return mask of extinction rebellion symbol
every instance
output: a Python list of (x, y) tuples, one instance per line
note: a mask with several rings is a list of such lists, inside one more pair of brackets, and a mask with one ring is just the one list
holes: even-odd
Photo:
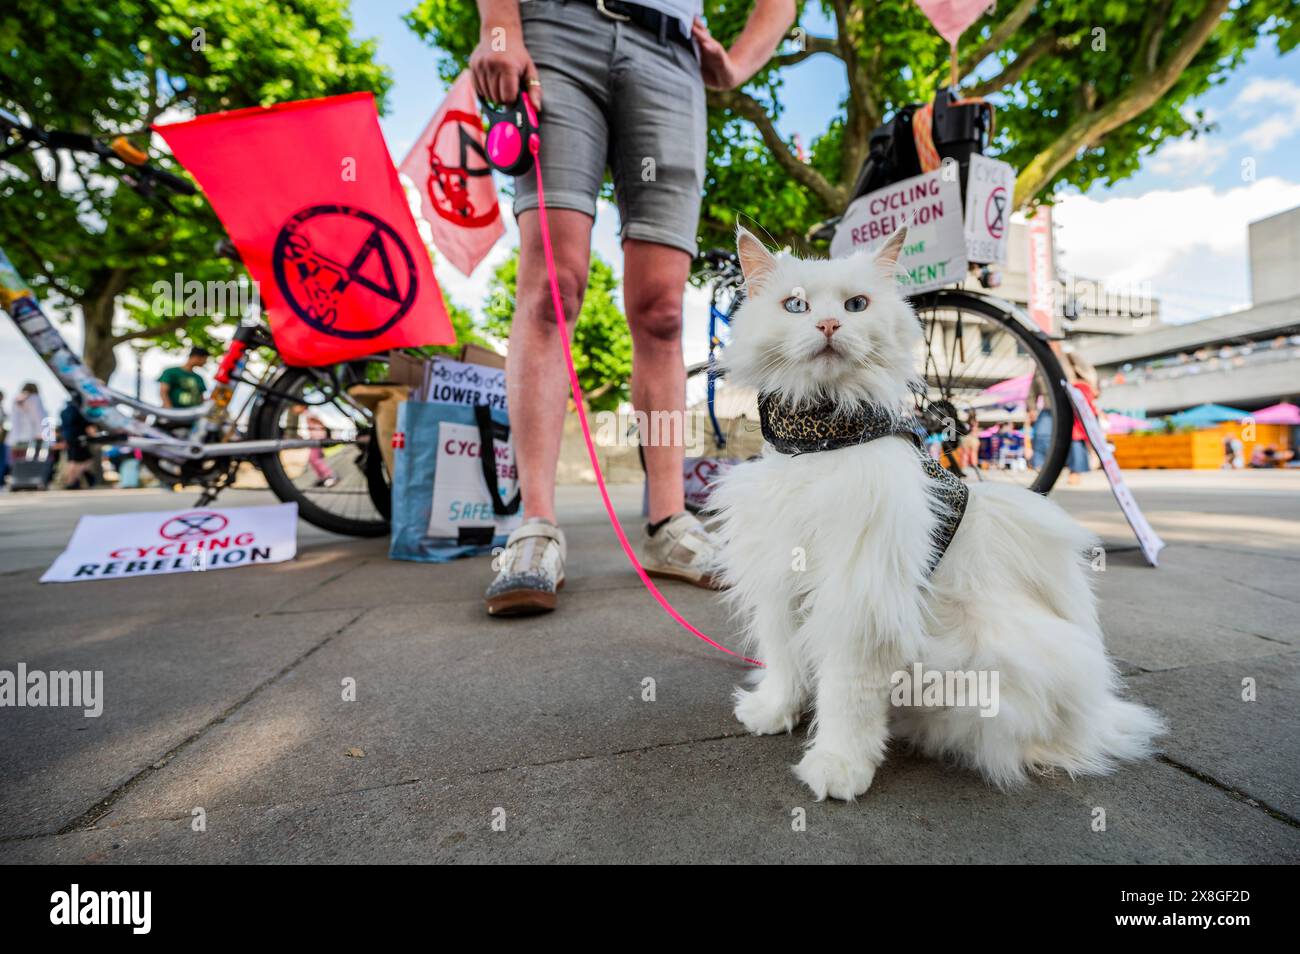
[(401, 237), (388, 223), (370, 213), (348, 205), (329, 204), (312, 206), (297, 213), (282, 226), (273, 249), (273, 264), (277, 285), (287, 304), (304, 323), (325, 334), (346, 339), (368, 339), (383, 334), (405, 316), (417, 297), (418, 281), (414, 258)]
[(206, 537), (224, 530), (228, 524), (228, 519), (220, 513), (203, 511), (196, 511), (177, 515), (167, 520), (159, 530), (160, 536), (168, 540), (181, 541)]
[(428, 149), (430, 171), (425, 188), (434, 209), (440, 217), (463, 227), (479, 228), (490, 224), (500, 217), (499, 205), (493, 200), (487, 208), (480, 211), (475, 209), (469, 190), (469, 178), (489, 176), (491, 172), (483, 147), (469, 130), (482, 134), (482, 123), (475, 114), (459, 110), (451, 110), (446, 115), (433, 136)]
[(986, 202), (985, 211), (985, 225), (990, 236), (995, 239), (1001, 239), (1006, 227), (1007, 192), (1004, 187), (998, 186), (991, 191)]

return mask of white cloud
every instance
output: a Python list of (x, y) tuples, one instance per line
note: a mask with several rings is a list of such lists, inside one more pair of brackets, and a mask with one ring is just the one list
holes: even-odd
[(1173, 190), (1156, 190), (1134, 198), (1099, 199), (1080, 195), (1066, 196), (1054, 210), (1063, 265), (1079, 276), (1101, 280), (1114, 287), (1150, 286), (1164, 300), (1166, 317), (1178, 320), (1225, 312), (1249, 300), (1248, 279), (1247, 224), (1300, 205), (1300, 184), (1272, 177), (1235, 188), (1217, 191), (1205, 185)]
[(1254, 149), (1261, 152), (1270, 150), (1277, 144), (1293, 135), (1300, 127), (1300, 108), (1291, 117), (1272, 117), (1261, 122), (1242, 133), (1241, 139)]
[(1300, 85), (1284, 78), (1259, 78), (1251, 81), (1236, 98), (1234, 106), (1244, 114), (1262, 117), (1254, 125), (1242, 132), (1240, 138), (1254, 149), (1261, 152), (1270, 150), (1279, 143), (1300, 132)]
[(1205, 175), (1215, 169), (1228, 151), (1227, 145), (1202, 134), (1196, 138), (1183, 138), (1163, 146), (1150, 162), (1150, 169), (1160, 175), (1179, 176), (1190, 174)]
[(1054, 209), (1054, 218), (1061, 226), (1059, 242), (1073, 270), (1094, 278), (1127, 282), (1146, 280), (1166, 267), (1172, 260), (1194, 248), (1205, 247), (1219, 254), (1245, 255), (1248, 223), (1300, 205), (1300, 185), (1277, 178), (1267, 178), (1233, 189), (1218, 191), (1207, 185), (1175, 190), (1154, 190), (1139, 197), (1098, 199), (1082, 195), (1067, 196)]

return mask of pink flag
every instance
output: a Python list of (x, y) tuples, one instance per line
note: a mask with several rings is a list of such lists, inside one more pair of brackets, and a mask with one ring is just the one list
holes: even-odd
[(951, 44), (955, 44), (962, 33), (991, 6), (990, 0), (917, 0), (918, 4), (940, 34)]
[(400, 171), (409, 177), (420, 191), (423, 216), (431, 226), (434, 245), (462, 273), (469, 275), (505, 231), (490, 168), (485, 159), (484, 136), (471, 77), (467, 70), (452, 86), (445, 100), (401, 164)]

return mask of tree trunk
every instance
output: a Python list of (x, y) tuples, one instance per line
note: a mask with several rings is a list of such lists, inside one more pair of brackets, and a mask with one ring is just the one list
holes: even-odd
[(83, 318), (84, 343), (83, 348), (83, 360), (93, 373), (101, 380), (106, 382), (117, 366), (113, 348), (113, 324), (115, 299), (102, 297), (78, 301)]

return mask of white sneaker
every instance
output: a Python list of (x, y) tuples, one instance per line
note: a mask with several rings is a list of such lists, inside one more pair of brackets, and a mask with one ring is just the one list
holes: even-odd
[(498, 573), (484, 595), (489, 615), (498, 616), (526, 615), (551, 611), (556, 607), (558, 590), (564, 586), (564, 563), (566, 555), (566, 544), (563, 532), (554, 524), (542, 518), (532, 518), (510, 534), (506, 545), (498, 559)]
[(707, 589), (719, 589), (713, 575), (718, 549), (717, 543), (708, 531), (692, 513), (683, 511), (670, 519), (652, 535), (646, 529), (643, 544), (642, 564), (650, 576), (680, 580)]

